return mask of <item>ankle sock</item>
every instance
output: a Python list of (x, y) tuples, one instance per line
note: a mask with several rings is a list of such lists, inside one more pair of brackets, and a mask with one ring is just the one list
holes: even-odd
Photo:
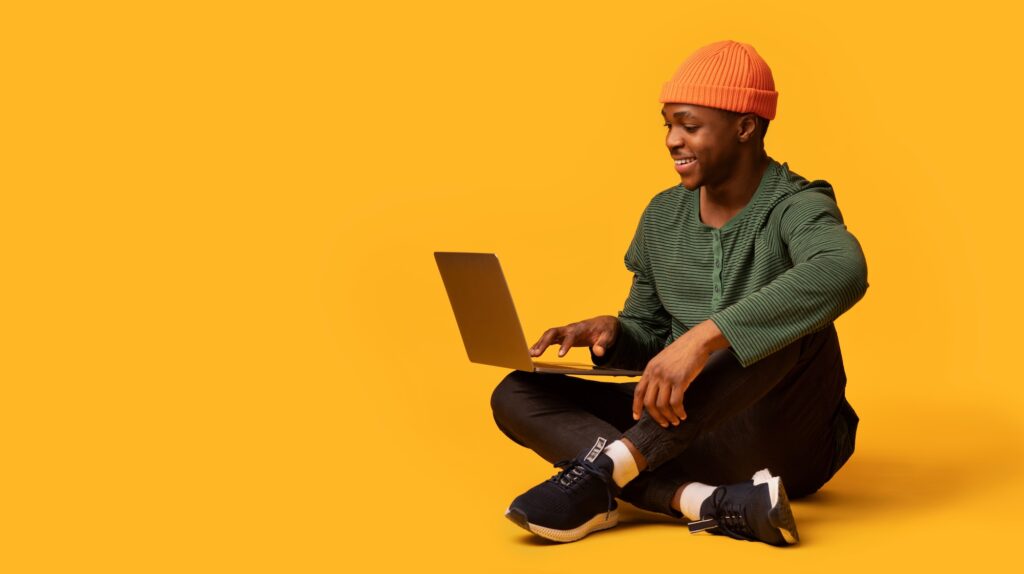
[(703, 503), (714, 491), (717, 487), (704, 484), (702, 483), (694, 482), (687, 485), (681, 492), (679, 502), (679, 507), (686, 518), (692, 521), (696, 521), (701, 519), (700, 510)]
[(637, 467), (636, 462), (632, 454), (626, 446), (619, 439), (609, 444), (603, 452), (613, 460), (613, 479), (617, 485), (621, 488), (639, 475), (639, 471)]

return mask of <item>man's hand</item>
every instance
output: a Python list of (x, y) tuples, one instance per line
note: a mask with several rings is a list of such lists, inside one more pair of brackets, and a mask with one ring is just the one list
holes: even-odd
[(548, 329), (530, 349), (530, 355), (534, 357), (541, 355), (549, 345), (560, 343), (559, 357), (564, 356), (569, 349), (574, 346), (588, 346), (593, 347), (594, 355), (603, 356), (606, 349), (614, 344), (619, 332), (619, 322), (617, 317), (605, 315), (596, 317), (564, 326)]
[(711, 352), (730, 345), (713, 321), (706, 320), (684, 334), (649, 361), (634, 392), (633, 417), (638, 421), (644, 408), (661, 426), (676, 425), (686, 418), (682, 397), (690, 384), (703, 369)]

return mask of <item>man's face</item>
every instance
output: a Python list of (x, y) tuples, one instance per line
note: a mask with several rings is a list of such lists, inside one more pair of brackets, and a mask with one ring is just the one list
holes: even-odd
[(718, 109), (689, 104), (665, 103), (661, 111), (667, 128), (666, 144), (675, 163), (675, 169), (680, 175), (682, 186), (694, 191), (702, 185), (720, 182), (728, 178), (738, 157), (740, 142), (738, 138), (738, 116)]

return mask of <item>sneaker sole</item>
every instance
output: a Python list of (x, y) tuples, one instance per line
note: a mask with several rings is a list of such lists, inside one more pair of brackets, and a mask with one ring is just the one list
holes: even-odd
[(567, 530), (561, 530), (530, 523), (525, 513), (518, 509), (511, 508), (506, 511), (505, 516), (514, 523), (532, 533), (546, 539), (557, 542), (572, 542), (580, 539), (593, 532), (612, 528), (618, 524), (618, 509), (600, 513), (578, 527)]
[(777, 528), (787, 544), (795, 544), (799, 542), (799, 536), (797, 530), (795, 521), (787, 494), (779, 477), (773, 477), (769, 482), (770, 490), (773, 506), (769, 514), (769, 520), (772, 525)]

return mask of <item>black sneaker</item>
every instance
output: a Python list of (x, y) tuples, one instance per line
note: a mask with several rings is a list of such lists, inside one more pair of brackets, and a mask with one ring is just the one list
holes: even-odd
[(569, 542), (579, 540), (591, 532), (614, 527), (618, 522), (618, 512), (615, 497), (619, 490), (612, 478), (613, 462), (603, 451), (607, 439), (599, 438), (593, 447), (587, 451), (581, 452), (575, 459), (560, 462), (554, 465), (563, 469), (556, 475), (519, 496), (512, 502), (505, 514), (512, 521), (523, 528), (546, 539), (559, 542)]
[(773, 476), (765, 469), (756, 473), (750, 482), (718, 487), (701, 506), (701, 520), (689, 523), (690, 533), (706, 531), (748, 541), (760, 541), (779, 546), (795, 544), (799, 541), (796, 525), (785, 490), (779, 476)]

